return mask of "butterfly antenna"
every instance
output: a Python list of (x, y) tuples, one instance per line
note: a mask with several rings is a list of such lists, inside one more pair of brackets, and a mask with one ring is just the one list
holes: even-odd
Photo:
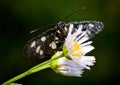
[(40, 28), (35, 29), (29, 32), (32, 33), (33, 33), (37, 31), (41, 30), (46, 27), (54, 25), (55, 24), (49, 24)]
[(85, 7), (83, 7), (78, 9), (77, 9), (74, 11), (70, 13), (61, 20), (62, 21), (63, 21), (69, 17), (79, 12), (80, 12), (80, 11), (85, 9)]

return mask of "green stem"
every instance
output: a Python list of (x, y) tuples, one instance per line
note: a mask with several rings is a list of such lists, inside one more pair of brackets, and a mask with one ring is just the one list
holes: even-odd
[[(50, 63), (49, 62), (51, 60), (46, 61), (42, 63), (35, 66), (30, 69), (29, 70), (21, 74), (18, 75), (19, 76), (13, 77), (13, 78), (5, 82), (2, 85), (9, 85), (10, 83), (14, 82), (26, 76), (36, 72), (50, 67)], [(37, 69), (37, 67), (39, 67), (39, 70), (34, 70)], [(40, 66), (40, 67), (39, 66)]]
[(51, 67), (50, 62), (55, 60), (63, 56), (63, 53), (59, 55), (59, 56), (55, 54), (52, 59), (48, 60), (33, 67), (23, 73), (18, 75), (19, 76), (16, 76), (9, 80), (3, 83), (2, 85), (9, 85), (9, 84), (18, 80), (24, 77), (26, 77), (26, 76), (39, 71), (44, 69), (49, 68)]

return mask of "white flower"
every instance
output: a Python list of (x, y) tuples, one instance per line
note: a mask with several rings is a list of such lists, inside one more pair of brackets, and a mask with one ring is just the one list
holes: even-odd
[[(63, 52), (64, 54), (62, 58), (57, 59), (57, 60), (52, 62), (51, 65), (52, 69), (57, 73), (59, 73), (66, 76), (72, 76), (81, 77), (82, 72), (83, 74), (83, 69), (90, 69), (89, 65), (90, 66), (93, 66), (95, 61), (95, 57), (93, 56), (88, 56), (84, 55), (86, 54), (95, 48), (91, 45), (89, 45), (93, 42), (92, 41), (88, 41), (89, 39), (87, 35), (86, 37), (86, 33), (81, 32), (81, 29), (79, 29), (72, 33), (72, 29), (74, 29), (72, 24), (71, 23), (68, 34), (63, 47)], [(79, 28), (83, 26), (81, 24)]]
[(52, 66), (53, 70), (57, 73), (59, 73), (66, 76), (73, 76), (80, 77), (83, 71), (82, 70), (83, 68), (79, 65), (73, 61), (66, 58), (67, 57), (63, 57), (54, 62), (52, 62)]
[[(91, 41), (86, 41), (90, 38), (84, 34), (86, 33), (84, 32), (85, 33), (81, 32), (81, 29), (79, 29), (73, 33), (72, 34), (72, 29), (74, 29), (72, 23), (70, 26), (68, 35), (65, 41), (65, 45), (64, 45), (67, 51), (68, 56), (75, 62), (81, 66), (82, 67), (88, 69), (90, 69), (90, 67), (88, 67), (94, 65), (95, 59), (95, 57), (93, 56), (85, 56), (85, 54), (86, 54), (95, 48), (91, 45), (89, 45), (93, 42)], [(80, 26), (82, 26), (81, 24)]]

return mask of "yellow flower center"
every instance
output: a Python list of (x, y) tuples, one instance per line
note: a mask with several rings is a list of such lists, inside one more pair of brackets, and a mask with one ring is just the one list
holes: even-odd
[[(72, 55), (76, 57), (80, 57), (82, 55), (82, 49), (81, 49), (81, 46), (77, 42), (73, 42), (73, 49), (71, 50)], [(76, 51), (79, 51), (79, 52), (76, 52)], [(76, 53), (75, 52), (76, 52)]]

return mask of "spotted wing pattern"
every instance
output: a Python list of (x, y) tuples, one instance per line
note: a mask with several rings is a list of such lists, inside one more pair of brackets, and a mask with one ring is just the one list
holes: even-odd
[(42, 34), (35, 37), (29, 41), (28, 42), (25, 47), (24, 49), (24, 53), (28, 55), (27, 56), (39, 59), (43, 59), (45, 60), (49, 59), (58, 51), (62, 49), (62, 46), (68, 33), (70, 25), (73, 25), (73, 29), (72, 32), (74, 32), (78, 29), (81, 29), (81, 32), (86, 34), (82, 37), (86, 36), (90, 38), (89, 39), (93, 38), (93, 37), (101, 32), (103, 28), (103, 24), (101, 22), (93, 21), (84, 21), (82, 22), (73, 22), (66, 24), (64, 22), (60, 22), (56, 25), (54, 29), (51, 29), (47, 31)]
[(46, 32), (41, 35), (39, 35), (35, 37), (29, 41), (28, 42), (24, 48), (24, 53), (28, 56), (33, 58), (42, 59), (49, 59), (56, 51), (57, 50), (60, 48), (61, 44), (63, 44), (61, 41), (60, 43), (58, 37), (56, 37), (54, 33), (55, 33), (55, 30), (52, 29)]

